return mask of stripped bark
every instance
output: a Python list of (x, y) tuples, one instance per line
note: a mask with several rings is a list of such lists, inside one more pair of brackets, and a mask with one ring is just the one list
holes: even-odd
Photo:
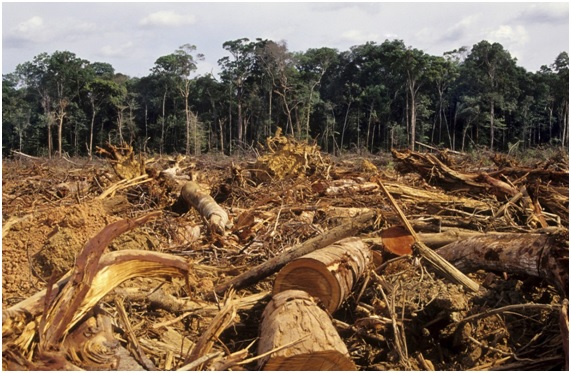
[[(319, 308), (312, 297), (304, 291), (298, 290), (288, 290), (274, 295), (272, 300), (266, 307), (263, 314), (258, 349), (258, 356), (279, 348), (268, 356), (264, 356), (259, 363), (263, 370), (286, 370), (301, 371), (324, 370), (357, 370), (350, 357), (347, 348), (340, 337), (326, 312)], [(286, 345), (290, 347), (279, 349), (281, 347)]]
[(106, 226), (103, 230), (88, 242), (77, 258), (69, 281), (62, 290), (50, 304), (44, 315), (43, 321), (40, 327), (40, 351), (46, 351), (56, 349), (62, 339), (78, 320), (82, 314), (81, 306), (92, 287), (92, 283), (97, 273), (99, 260), (108, 244), (119, 235), (140, 225), (157, 216), (156, 212), (137, 219), (131, 219), (119, 221)]
[(368, 247), (358, 237), (351, 237), (339, 241), (322, 249), (310, 253), (292, 261), (279, 272), (274, 282), (273, 294), (292, 289), (305, 291), (315, 298), (320, 300), (328, 311), (334, 313), (350, 293), (352, 288), (367, 268), (370, 263), (372, 255)]

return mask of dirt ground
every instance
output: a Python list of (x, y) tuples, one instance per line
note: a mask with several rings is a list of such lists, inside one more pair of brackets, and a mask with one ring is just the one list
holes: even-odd
[[(139, 249), (174, 254), (195, 264), (190, 288), (180, 278), (160, 279), (140, 277), (125, 282), (103, 299), (99, 307), (116, 319), (116, 297), (123, 299), (132, 329), (152, 367), (163, 371), (182, 367), (186, 353), (179, 348), (169, 351), (169, 337), (175, 335), (182, 347), (188, 341), (197, 342), (217, 313), (208, 306), (218, 304), (210, 298), (215, 286), (277, 255), (285, 249), (347, 221), (350, 217), (335, 214), (333, 208), (375, 208), (382, 212), (384, 219), (361, 234), (364, 238), (377, 237), (381, 229), (400, 224), (382, 192), (350, 192), (327, 198), (311, 187), (328, 175), (330, 179), (370, 180), (374, 174), (386, 181), (427, 190), (438, 190), (416, 174), (400, 174), (395, 169), (390, 155), (328, 160), (299, 177), (253, 183), (253, 172), (239, 172), (257, 161), (252, 157), (236, 159), (221, 156), (184, 159), (180, 173), (196, 179), (227, 210), (234, 225), (228, 237), (215, 237), (208, 232), (201, 217), (192, 209), (183, 215), (177, 212), (178, 188), (159, 176), (159, 171), (168, 168), (174, 161), (165, 157), (146, 164), (153, 181), (123, 189), (103, 198), (98, 198), (120, 179), (105, 160), (67, 159), (50, 160), (19, 157), (2, 161), (2, 308), (7, 308), (37, 293), (71, 269), (78, 254), (89, 240), (110, 223), (155, 211), (162, 211), (162, 216), (118, 237), (106, 250)], [(354, 292), (332, 316), (334, 324), (359, 370), (566, 370), (566, 356), (560, 323), (561, 306), (564, 296), (551, 284), (539, 278), (478, 270), (467, 275), (482, 287), (476, 294), (441, 276), (423, 260), (413, 255), (398, 256), (372, 244), (371, 248), (379, 252), (384, 260), (356, 284)], [(261, 317), (275, 274), (268, 278), (237, 292), (243, 298), (260, 294), (260, 298), (252, 304), (239, 309), (232, 325), (221, 334), (212, 349), (226, 355), (248, 348), (248, 358), (255, 357)], [(427, 205), (396, 197), (409, 219), (431, 219), (433, 215)], [(166, 297), (198, 302), (202, 307), (192, 312), (177, 311), (150, 297), (159, 293)], [(116, 369), (142, 370), (145, 363), (126, 355)], [(123, 347), (132, 351), (124, 326), (114, 321), (114, 330)], [(232, 366), (233, 370), (257, 370), (257, 361)], [(460, 214), (455, 220), (468, 225), (470, 218)], [(8, 362), (3, 350), (3, 369), (14, 368)], [(157, 328), (159, 323), (167, 323), (169, 327)]]

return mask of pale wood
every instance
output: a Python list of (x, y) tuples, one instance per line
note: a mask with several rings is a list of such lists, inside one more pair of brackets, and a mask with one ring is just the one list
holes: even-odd
[[(236, 316), (237, 308), (234, 299), (235, 292), (231, 288), (228, 292), (224, 301), (224, 305), (212, 321), (207, 329), (196, 343), (191, 352), (184, 361), (185, 365), (192, 361), (196, 360), (209, 353), (215, 342), (223, 331), (234, 322)], [(201, 369), (202, 365), (198, 365), (197, 370)]]
[(354, 235), (363, 229), (371, 225), (375, 216), (375, 212), (367, 212), (356, 217), (349, 222), (330, 230), (318, 236), (296, 245), (262, 264), (255, 267), (250, 270), (239, 275), (226, 282), (219, 285), (215, 288), (216, 293), (221, 294), (231, 287), (238, 289), (243, 288), (263, 279), (272, 274), (278, 271), (285, 265), (294, 259), (302, 256), (331, 244), (349, 236)]
[(213, 231), (219, 234), (223, 234), (230, 223), (228, 215), (226, 211), (216, 203), (216, 201), (208, 194), (204, 192), (196, 182), (192, 181), (188, 181), (182, 188), (181, 193), (181, 197), (186, 201), (188, 205), (194, 207), (208, 223), (209, 228)]
[[(263, 370), (281, 370), (300, 371), (323, 370), (357, 370), (350, 357), (347, 349), (333, 325), (330, 316), (318, 306), (313, 298), (305, 292), (300, 290), (288, 290), (274, 295), (272, 300), (266, 307), (262, 316), (261, 333), (258, 348), (258, 356), (273, 350), (278, 350), (260, 359), (259, 363)], [(290, 344), (285, 348), (278, 348)]]
[(331, 313), (337, 310), (350, 293), (355, 284), (365, 271), (373, 258), (371, 252), (361, 239), (354, 237), (349, 237), (326, 247), (303, 256), (288, 263), (278, 274), (274, 282), (273, 294), (292, 289), (303, 290), (321, 301), (326, 309)]

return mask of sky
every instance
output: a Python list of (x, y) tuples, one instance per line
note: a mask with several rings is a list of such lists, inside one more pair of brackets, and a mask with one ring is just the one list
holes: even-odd
[(197, 75), (212, 73), (216, 75), (219, 70), (218, 60), (229, 53), (222, 48), (224, 42), (244, 38), (254, 41), (259, 38), (285, 42), (291, 52), (303, 52), (311, 48), (330, 47), (341, 52), (370, 41), (380, 44), (387, 40), (400, 39), (408, 47), (417, 48), (429, 54), (440, 56), (445, 52), (465, 46), (469, 48), (483, 40), (500, 43), (527, 71), (536, 72), (543, 65), (551, 65), (561, 51), (569, 52), (569, 2), (285, 2), (59, 2), (2, 2), (2, 74), (14, 72), (17, 65), (31, 60), (42, 52), (71, 51), (78, 57), (89, 61), (110, 63), (116, 71), (133, 77), (148, 76), (157, 58), (172, 53), (184, 44), (196, 45), (196, 52), (205, 55), (204, 60), (198, 62)]

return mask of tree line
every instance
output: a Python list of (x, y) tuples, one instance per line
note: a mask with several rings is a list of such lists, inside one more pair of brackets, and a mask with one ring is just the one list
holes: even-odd
[(483, 40), (469, 49), (465, 47), (436, 56), (408, 46), (401, 40), (387, 40), (381, 44), (370, 42), (342, 51), (326, 47), (297, 52), (289, 51), (285, 42), (243, 38), (225, 42), (222, 46), (229, 54), (219, 60), (220, 75), (196, 75), (197, 66), (203, 58), (194, 45), (186, 44), (170, 54), (159, 57), (145, 77), (132, 77), (116, 72), (110, 63), (87, 61), (68, 51), (38, 54), (30, 61), (18, 65), (13, 73), (3, 75), (2, 137), (3, 157), (15, 150), (29, 154), (49, 157), (66, 154), (92, 157), (97, 145), (128, 143), (140, 151), (163, 154), (170, 153), (198, 154), (217, 151), (229, 154), (252, 147), (274, 133), (279, 126), (284, 133), (303, 141), (316, 142), (324, 151), (337, 154), (349, 150), (377, 152), (406, 147), (414, 150), (418, 142), (464, 151), (481, 147), (501, 151), (517, 146), (522, 149), (543, 145), (568, 146), (569, 90), (568, 52), (561, 52), (552, 63), (533, 73), (523, 69), (502, 45)]

